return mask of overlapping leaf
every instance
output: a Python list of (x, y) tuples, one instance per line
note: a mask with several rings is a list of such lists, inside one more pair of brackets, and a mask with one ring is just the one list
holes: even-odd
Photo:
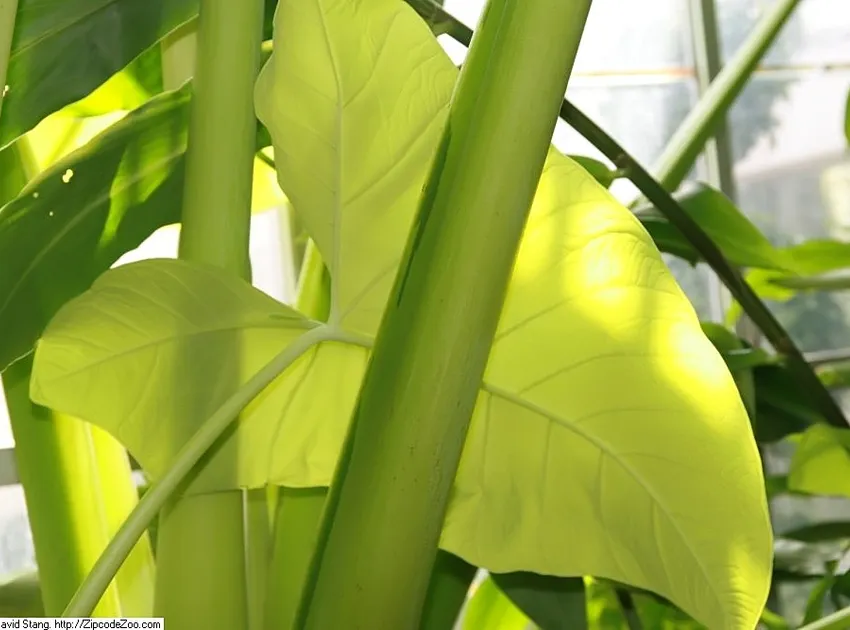
[(3, 262), (0, 286), (0, 370), (29, 351), (49, 320), (68, 299), (80, 293), (125, 252), (136, 247), (157, 228), (179, 220), (190, 89), (186, 88), (155, 98), (114, 125), (83, 148), (65, 157), (30, 183), (22, 194), (0, 210), (0, 252)]
[[(109, 79), (170, 31), (196, 15), (198, 0), (37, 0), (20, 0), (7, 77), (8, 91), (3, 100), (3, 118), (0, 127), (0, 146), (4, 146), (32, 128), (46, 116), (84, 97)], [(131, 74), (124, 78), (144, 91), (146, 80)]]
[[(72, 301), (55, 317), (37, 351), (32, 398), (109, 429), (130, 451), (152, 477), (159, 477), (200, 423), (213, 413), (229, 395), (293, 340), (317, 325), (242, 281), (207, 266), (167, 258), (131, 264), (106, 272), (84, 295)], [(236, 486), (261, 487), (270, 479), (290, 481), (288, 467), (297, 469), (297, 481), (323, 484), (333, 467), (349, 417), (339, 409), (350, 410), (366, 357), (366, 349), (325, 343), (307, 353), (242, 414), (239, 439), (225, 439), (188, 491), (201, 492)], [(331, 373), (317, 371), (317, 366), (330, 366)], [(182, 378), (189, 370), (196, 375), (191, 379)], [(308, 421), (312, 417), (322, 417), (322, 423)]]
[[(765, 599), (770, 572), (771, 540), (760, 463), (745, 411), (723, 360), (702, 332), (697, 317), (637, 219), (576, 164), (553, 150), (549, 155), (520, 250), (453, 493), (441, 546), (473, 563), (502, 573), (523, 570), (563, 576), (598, 575), (650, 589), (671, 599), (710, 628), (753, 628)], [(456, 73), (427, 29), (407, 6), (395, 0), (285, 0), (278, 6), (275, 51), (257, 86), (258, 111), (274, 137), (280, 180), (328, 262), (333, 277), (331, 330), (370, 336), (375, 331), (436, 142)], [(203, 302), (232, 318), (236, 368), (240, 378), (287, 342), (281, 330), (253, 337), (236, 302), (245, 302), (253, 315), (278, 311), (220, 280), (199, 285), (174, 266), (173, 296), (157, 292), (149, 281), (144, 295), (113, 272), (68, 308), (50, 326), (37, 353), (36, 399), (119, 430), (130, 409), (110, 392), (121, 382), (123, 395), (160, 424), (183, 422), (186, 436), (201, 418), (183, 419), (188, 398), (167, 388), (180, 367), (166, 351), (158, 369), (143, 341), (167, 328), (178, 346), (194, 330), (198, 339), (215, 339), (208, 323), (225, 321), (200, 309)], [(257, 403), (233, 440), (232, 453), (202, 488), (274, 482), (304, 486), (328, 483), (366, 357), (363, 348), (326, 341), (285, 374)], [(198, 343), (191, 369), (205, 369), (228, 348)], [(250, 468), (252, 454), (265, 451), (278, 428), (288, 444)], [(108, 348), (113, 340), (124, 353)]]

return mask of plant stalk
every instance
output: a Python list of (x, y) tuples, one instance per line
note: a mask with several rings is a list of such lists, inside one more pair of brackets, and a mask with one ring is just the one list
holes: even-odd
[[(53, 413), (31, 402), (29, 396), (32, 354), (9, 366), (2, 376), (15, 444), (15, 454), (19, 478), (24, 491), (36, 555), (45, 614), (54, 617), (65, 607), (105, 547), (109, 539), (89, 426), (77, 419)], [(117, 588), (113, 582), (99, 594), (93, 616), (102, 617), (122, 617)]]
[[(670, 222), (674, 224), (713, 270), (778, 353), (785, 356), (790, 368), (797, 374), (828, 423), (841, 428), (847, 428), (847, 422), (842, 411), (782, 326), (744, 279), (740, 272), (728, 262), (713, 242), (660, 183), (611, 137), (568, 99), (563, 100), (559, 117), (569, 124), (609, 159)], [(448, 24), (447, 31), (458, 43), (469, 46), (473, 33), (471, 29), (435, 5), (427, 14), (434, 13), (436, 19)], [(776, 20), (780, 13), (771, 13), (752, 36), (753, 40), (764, 37), (763, 32), (771, 16)], [(422, 14), (421, 5), (431, 0), (408, 0)], [(789, 0), (784, 0), (773, 9), (778, 12)], [(742, 51), (754, 48), (755, 44), (750, 42), (742, 47)], [(720, 115), (728, 109), (727, 104), (716, 113)], [(684, 162), (673, 165), (684, 169)], [(692, 160), (685, 169), (686, 173), (693, 164)]]
[[(322, 530), (295, 628), (415, 628), (420, 621), (448, 499), (525, 222), (537, 186), (591, 0), (490, 0), (457, 86), (445, 128), (374, 347), (322, 519)], [(392, 514), (393, 527), (382, 526)]]
[[(320, 522), (328, 491), (325, 487), (307, 488), (289, 488), (279, 487), (273, 530), (272, 556), (269, 567), (268, 587), (265, 611), (265, 622), (267, 630), (287, 629), (292, 627), (304, 589), (319, 530)], [(330, 309), (330, 276), (314, 242), (310, 240), (307, 244), (300, 274), (296, 302), (298, 311), (316, 321), (327, 321)]]
[[(264, 0), (201, 0), (197, 25), (196, 63), (190, 124), (179, 257), (214, 265), (250, 280), (248, 245), (256, 121), (253, 108), (253, 85), (259, 67)], [(243, 491), (235, 490), (205, 495), (196, 495), (175, 499), (163, 512), (159, 529), (157, 583), (155, 613), (165, 618), (170, 628), (178, 630), (246, 628), (248, 619)], [(201, 393), (204, 383), (175, 383), (176, 387), (194, 387)]]
[(656, 179), (666, 191), (675, 191), (685, 178), (710, 138), (766, 53), (801, 0), (778, 0), (756, 26), (751, 34), (720, 72), (668, 142), (665, 149), (651, 170), (656, 174)]
[(801, 627), (799, 630), (846, 630), (850, 629), (850, 607), (840, 610), (830, 615)]

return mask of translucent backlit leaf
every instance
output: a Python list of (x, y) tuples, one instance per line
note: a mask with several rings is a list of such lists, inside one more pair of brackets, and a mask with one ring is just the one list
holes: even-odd
[[(102, 274), (89, 291), (72, 301), (54, 318), (37, 348), (31, 394), (34, 400), (97, 424), (114, 434), (155, 479), (167, 469), (179, 448), (230, 394), (293, 340), (317, 325), (247, 284), (213, 268), (173, 259), (141, 261)], [(340, 402), (350, 408), (367, 352), (361, 348), (330, 343), (309, 351), (242, 414), (238, 432), (223, 442), (188, 491), (203, 492), (238, 486), (261, 487), (270, 479), (324, 484), (340, 447), (348, 416), (337, 411)], [(302, 421), (309, 402), (309, 412), (325, 418), (321, 425)], [(186, 380), (180, 376), (190, 370), (200, 377)], [(328, 389), (340, 398), (326, 397)]]

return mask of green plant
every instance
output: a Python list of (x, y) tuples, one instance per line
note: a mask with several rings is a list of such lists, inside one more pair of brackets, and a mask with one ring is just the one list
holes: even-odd
[[(78, 118), (118, 108), (134, 109), (88, 143), (21, 181), (0, 213), (0, 255), (3, 261), (0, 356), (5, 376), (33, 361), (31, 400), (106, 429), (129, 450), (153, 481), (97, 562), (62, 578), (80, 587), (74, 596), (63, 591), (65, 615), (111, 614), (129, 602), (119, 569), (157, 516), (155, 612), (174, 628), (446, 628), (457, 618), (477, 566), (493, 572), (474, 597), (466, 623), (481, 627), (533, 622), (545, 628), (593, 623), (585, 577), (611, 591), (626, 621), (692, 619), (713, 628), (753, 628), (762, 614), (771, 577), (772, 541), (761, 462), (736, 379), (758, 403), (768, 368), (807, 377), (800, 407), (838, 426), (844, 418), (794, 344), (732, 264), (793, 276), (801, 271), (786, 251), (775, 248), (722, 195), (708, 189), (675, 198), (577, 110), (561, 101), (591, 0), (491, 0), (460, 77), (432, 32), (470, 35), (436, 5), (388, 0), (201, 1), (193, 2), (114, 3), (136, 34), (107, 64), (67, 83), (37, 80), (0, 114), (1, 157), (10, 157), (45, 111), (25, 106), (50, 86), (50, 111), (65, 107)], [(247, 240), (259, 149), (272, 144), (277, 178), (309, 236), (296, 307), (281, 304), (251, 287)], [(714, 346), (660, 257), (659, 249), (713, 265), (776, 345), (777, 358), (715, 331)], [(687, 172), (715, 116), (728, 105), (779, 27), (775, 20), (681, 133), (670, 173)], [(8, 73), (24, 82), (32, 48), (55, 53), (54, 30), (86, 54), (82, 23), (93, 29), (104, 16), (75, 2), (63, 6), (79, 20), (62, 22), (59, 10), (18, 26), (31, 44), (12, 49)], [(616, 170), (563, 156), (548, 144), (558, 112), (614, 158)], [(181, 220), (180, 260), (150, 260), (107, 269), (157, 228)], [(661, 213), (631, 213), (604, 190), (614, 177), (630, 177)], [(255, 83), (262, 38), (273, 32), (272, 51)], [(195, 70), (180, 51), (197, 37)], [(60, 543), (75, 554), (87, 541), (68, 536)], [(46, 595), (59, 578), (43, 571), (39, 579)], [(98, 480), (126, 473), (116, 465), (98, 470)], [(57, 544), (56, 532), (44, 532), (35, 545)], [(94, 517), (69, 514), (61, 522), (78, 524)]]

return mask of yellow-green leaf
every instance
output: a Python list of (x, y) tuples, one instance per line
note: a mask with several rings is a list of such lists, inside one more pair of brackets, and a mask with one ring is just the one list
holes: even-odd
[[(230, 394), (294, 339), (317, 325), (240, 280), (205, 265), (170, 259), (143, 261), (114, 269), (101, 276), (89, 290), (67, 304), (51, 322), (37, 347), (31, 393), (33, 400), (97, 424), (118, 437), (154, 479), (165, 472), (179, 448)], [(349, 416), (338, 412), (338, 404), (351, 406), (367, 351), (357, 347), (323, 344), (304, 355), (242, 414), (238, 432), (220, 445), (189, 491), (202, 492), (242, 486), (261, 487), (269, 480), (325, 483), (341, 444)], [(306, 407), (319, 416), (330, 409), (321, 426), (302, 421)], [(189, 370), (202, 373), (200, 378), (182, 379)]]
[(303, 220), (331, 272), (331, 320), (351, 331), (374, 335), (393, 280), (406, 233), (440, 135), (457, 71), (433, 37), (428, 27), (408, 5), (397, 0), (281, 0), (276, 12), (274, 51), (257, 80), (256, 111), (272, 136), (280, 185)]
[(557, 575), (596, 575), (646, 588), (670, 599), (712, 628), (753, 628), (765, 601), (771, 568), (771, 535), (759, 457), (744, 408), (727, 367), (702, 330), (693, 309), (637, 219), (581, 169), (552, 150), (538, 189), (487, 369), (442, 539), (444, 548), (494, 572), (525, 570)]

